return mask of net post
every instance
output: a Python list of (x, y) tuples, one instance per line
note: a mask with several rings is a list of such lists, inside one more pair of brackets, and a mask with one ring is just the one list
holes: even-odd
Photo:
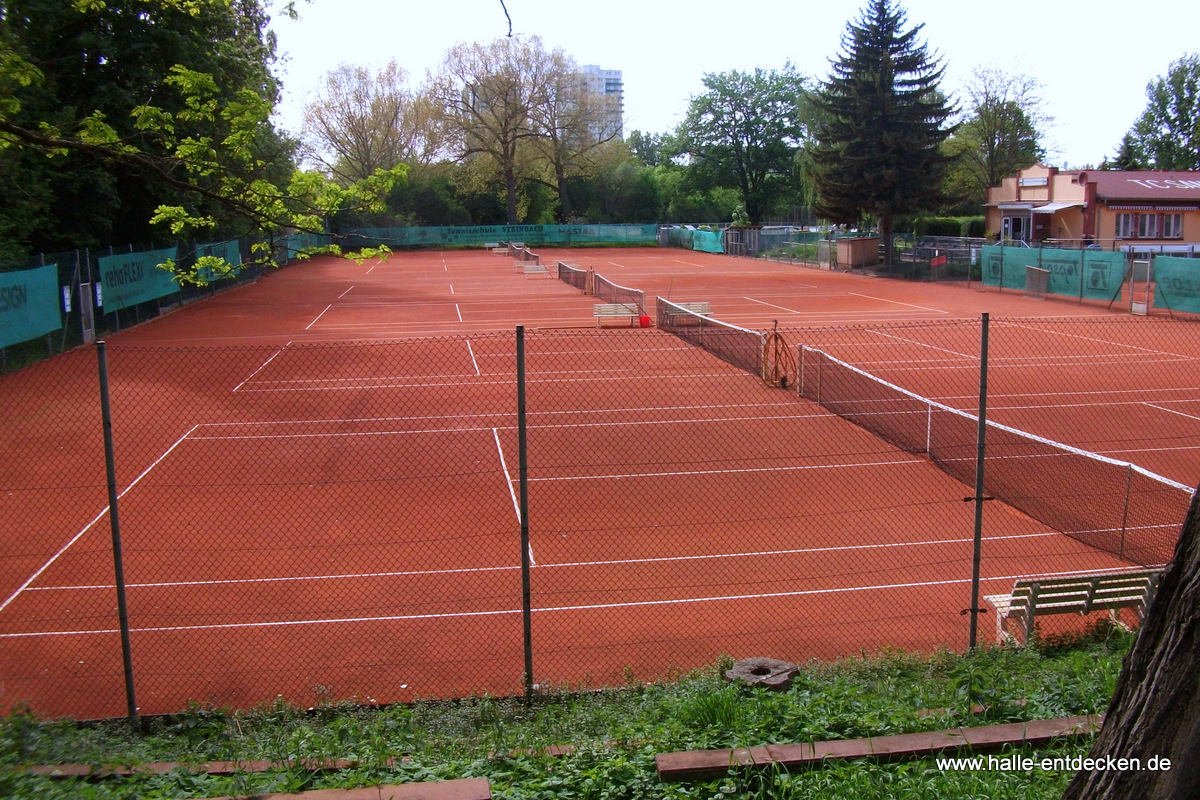
[(800, 397), (804, 395), (804, 386), (805, 368), (803, 355), (805, 348), (802, 343), (797, 345), (797, 362), (798, 366), (797, 387), (797, 393)]
[(131, 647), (118, 506), (119, 494), (117, 490), (107, 359), (106, 343), (102, 340), (96, 342), (99, 376), (99, 383), (106, 465), (109, 512), (122, 654), (127, 711), (130, 723), (136, 723), (138, 719), (131, 654)]
[(974, 650), (977, 645), (981, 557), (983, 504), (984, 506), (985, 458), (988, 347), (989, 316), (986, 312), (982, 314), (981, 327), (981, 347), (979, 405), (977, 439), (975, 492), (974, 500), (975, 510), (972, 564), (972, 581), (970, 611), (969, 649)]
[(925, 454), (932, 456), (932, 432), (933, 402), (928, 402), (927, 407), (926, 433)]
[(1126, 484), (1121, 526), (1121, 531), (1120, 542), (1117, 554), (1119, 558), (1125, 558), (1124, 553), (1124, 546), (1126, 538), (1132, 487), (1133, 473), (1133, 464), (1128, 464), (1126, 471)]
[(819, 351), (819, 356), (817, 364), (817, 376), (816, 380), (817, 384), (816, 389), (816, 402), (819, 406), (822, 401), (821, 395), (822, 383), (822, 371), (825, 355), (823, 351)]

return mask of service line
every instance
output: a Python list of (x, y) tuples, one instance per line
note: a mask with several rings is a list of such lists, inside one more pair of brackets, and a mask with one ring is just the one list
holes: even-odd
[(949, 312), (939, 309), (916, 305), (868, 295), (850, 292), (849, 296), (859, 297), (872, 300), (905, 306), (931, 312), (942, 315), (947, 315)]

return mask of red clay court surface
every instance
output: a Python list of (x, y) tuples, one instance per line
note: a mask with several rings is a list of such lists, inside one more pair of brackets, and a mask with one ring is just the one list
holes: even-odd
[[(962, 483), (791, 393), (774, 388), (661, 331), (595, 331), (591, 298), (552, 278), (524, 276), (505, 258), (478, 251), (397, 253), (375, 266), (325, 258), (298, 265), (110, 338), (116, 399), (152, 384), (161, 399), (139, 421), (144, 438), (123, 450), (121, 519), (130, 538), (143, 537), (126, 564), (139, 703), (144, 714), (177, 711), (191, 701), (244, 708), (280, 695), (301, 705), (347, 697), (376, 703), (520, 688), (522, 671), (512, 329), (526, 327), (529, 377), (535, 678), (553, 684), (610, 685), (710, 663), (718, 655), (829, 658), (890, 645), (913, 650), (965, 646), (973, 511)], [(31, 526), (46, 495), (10, 491), (0, 541), (0, 708), (27, 700), (39, 713), (94, 717), (124, 712), (103, 484), (53, 491), (68, 518)], [(945, 285), (909, 284), (672, 249), (543, 251), (543, 260), (579, 262), (617, 283), (678, 301), (708, 300), (716, 318), (753, 328), (817, 326), (1009, 317), (1119, 317), (1107, 310)], [(1123, 386), (1121, 370), (1095, 370), (1088, 359), (1125, 347), (1117, 325), (1105, 337), (1070, 343), (1048, 323), (1038, 352), (1007, 353), (1003, 398), (1040, 392), (1051, 352), (1087, 390), (1059, 399), (1079, 410), (1098, 392), (1118, 392), (1144, 414), (1128, 424), (1170, 430), (1174, 455), (1114, 453), (1191, 486), (1200, 474), (1200, 389), (1191, 385), (1199, 355), (1174, 340), (1158, 354), (1169, 371), (1162, 386)], [(49, 409), (43, 393), (58, 364), (95, 364), (90, 350), (4, 377), (6, 486), (43, 486), (64, 465), (91, 474), (100, 434)], [(988, 505), (983, 593), (1004, 591), (1016, 576), (1129, 567), (999, 503)], [(902, 343), (905, 366), (880, 362), (880, 373), (966, 374), (976, 342), (933, 340), (919, 327)], [(323, 349), (312, 344), (412, 340), (401, 346), (408, 371), (379, 373), (378, 345)], [(245, 486), (224, 484), (218, 503), (195, 490), (196, 475), (255, 475)], [(167, 377), (138, 369), (135, 357), (145, 347), (183, 367)], [(1046, 416), (1014, 400), (996, 405), (1017, 426)], [(471, 545), (452, 551), (428, 543), (470, 528)], [(421, 509), (388, 517), (386, 538), (370, 540), (381, 508)], [(355, 482), (354, 496), (305, 492), (307, 486)], [(1068, 440), (1078, 426), (1065, 414), (1042, 434)], [(939, 400), (970, 408), (969, 379), (957, 388)], [(35, 421), (55, 425), (58, 438), (28, 435)], [(273, 510), (241, 525), (241, 512), (261, 505)], [(196, 544), (216, 531), (219, 548)]]

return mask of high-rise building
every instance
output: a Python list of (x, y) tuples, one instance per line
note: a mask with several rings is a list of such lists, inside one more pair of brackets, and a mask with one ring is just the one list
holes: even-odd
[(585, 65), (581, 69), (581, 77), (586, 90), (590, 94), (603, 99), (603, 105), (606, 111), (601, 120), (592, 125), (592, 134), (600, 139), (612, 137), (623, 138), (623, 86), (622, 71), (605, 69), (595, 65)]

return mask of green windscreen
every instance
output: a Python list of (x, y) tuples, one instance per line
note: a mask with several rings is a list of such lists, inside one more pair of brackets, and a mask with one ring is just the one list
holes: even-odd
[(175, 281), (173, 272), (157, 268), (159, 264), (176, 258), (177, 247), (102, 257), (98, 259), (100, 271), (103, 310), (108, 313), (179, 292), (179, 284)]
[(0, 273), (0, 347), (5, 347), (38, 337), (63, 328), (58, 296), (57, 265), (47, 265), (34, 269)]

